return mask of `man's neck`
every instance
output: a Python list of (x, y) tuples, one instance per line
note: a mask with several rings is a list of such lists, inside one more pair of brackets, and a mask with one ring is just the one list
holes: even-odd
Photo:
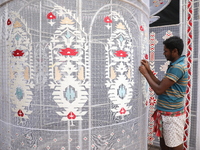
[(178, 55), (178, 56), (174, 58), (171, 62), (172, 63), (179, 59), (181, 56)]

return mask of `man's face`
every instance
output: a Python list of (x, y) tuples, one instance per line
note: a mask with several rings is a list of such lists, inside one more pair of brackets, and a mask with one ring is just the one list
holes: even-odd
[(173, 59), (172, 52), (167, 48), (165, 47), (167, 46), (164, 46), (164, 50), (163, 54), (168, 61), (172, 61)]

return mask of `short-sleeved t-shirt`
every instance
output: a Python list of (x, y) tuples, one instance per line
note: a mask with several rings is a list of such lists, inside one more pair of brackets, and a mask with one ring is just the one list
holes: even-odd
[(187, 67), (184, 61), (185, 57), (186, 56), (181, 56), (179, 59), (172, 63), (170, 63), (170, 64), (165, 75), (165, 78), (167, 78), (175, 82), (173, 85), (162, 94), (158, 96), (157, 104), (156, 108), (159, 110), (163, 111), (172, 112), (180, 111), (180, 110), (184, 109), (184, 97), (185, 97), (188, 80), (188, 76)]

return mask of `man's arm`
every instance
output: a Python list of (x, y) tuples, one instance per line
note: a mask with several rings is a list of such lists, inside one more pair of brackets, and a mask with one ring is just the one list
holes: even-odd
[(161, 83), (158, 83), (154, 81), (144, 65), (140, 66), (139, 69), (140, 71), (146, 79), (150, 86), (154, 91), (157, 95), (161, 95), (162, 94), (171, 86), (175, 83), (175, 82), (167, 78), (165, 78), (161, 81), (159, 82)]
[(157, 83), (158, 84), (162, 83), (161, 82), (158, 78), (157, 79), (151, 70), (148, 71), (148, 72), (153, 81)]
[(144, 65), (148, 72), (153, 81), (157, 83), (158, 84), (162, 83), (161, 82), (158, 78), (157, 79), (150, 68), (149, 63), (147, 60), (143, 60), (142, 59), (141, 64)]

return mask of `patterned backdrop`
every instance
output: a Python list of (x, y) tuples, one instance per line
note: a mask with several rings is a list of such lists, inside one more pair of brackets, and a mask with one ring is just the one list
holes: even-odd
[(89, 0), (64, 0), (15, 0), (3, 5), (0, 9), (1, 16), (0, 28), (1, 30), (0, 73), (1, 78), (0, 83), (0, 149), (5, 150), (25, 150), (29, 149), (48, 150), (73, 150), (77, 149), (84, 150), (113, 150), (128, 149), (143, 150), (147, 149), (147, 140), (148, 94), (149, 90), (148, 85), (145, 80), (140, 74), (138, 70), (141, 59), (149, 59), (149, 29), (149, 14), (148, 1), (143, 2), (135, 0), (130, 1), (110, 0), (93, 1)]

